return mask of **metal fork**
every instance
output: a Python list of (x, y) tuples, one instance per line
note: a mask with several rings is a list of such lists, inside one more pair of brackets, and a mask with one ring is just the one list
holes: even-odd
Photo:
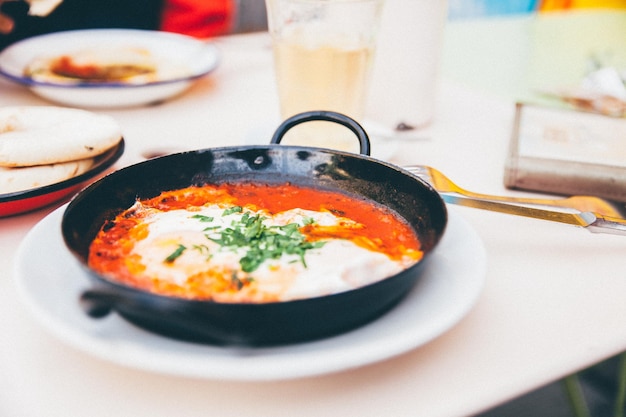
[[(495, 196), (471, 192), (458, 186), (443, 174), (435, 169), (427, 166), (406, 166), (405, 169), (419, 177), (433, 186), (447, 203), (516, 215), (558, 222), (583, 227), (592, 232), (626, 235), (626, 222), (611, 204), (601, 199), (597, 199), (606, 204), (591, 206), (593, 210), (589, 209), (590, 205), (585, 197), (555, 200), (507, 197), (503, 196)], [(617, 216), (602, 214), (599, 210), (612, 214), (617, 214)], [(593, 197), (588, 200), (592, 202), (597, 198)], [(585, 204), (581, 205), (581, 199)]]
[(468, 197), (484, 200), (497, 201), (517, 204), (521, 204), (550, 207), (559, 207), (573, 209), (582, 212), (592, 212), (604, 216), (620, 219), (624, 219), (626, 214), (626, 203), (620, 205), (595, 196), (574, 196), (558, 199), (529, 198), (491, 195), (473, 192), (462, 188), (453, 182), (441, 172), (432, 167), (419, 165), (404, 166), (404, 168), (431, 184), (439, 193), (453, 193)]

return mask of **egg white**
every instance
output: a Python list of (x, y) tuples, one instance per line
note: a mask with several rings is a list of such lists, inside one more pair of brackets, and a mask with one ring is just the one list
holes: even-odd
[[(233, 271), (239, 276), (253, 278), (256, 292), (260, 298), (274, 298), (282, 301), (326, 295), (350, 290), (379, 280), (399, 272), (405, 266), (384, 254), (371, 251), (359, 246), (348, 240), (330, 239), (321, 248), (311, 249), (306, 252), (304, 264), (297, 255), (284, 255), (278, 259), (265, 260), (257, 269), (248, 274), (242, 272), (239, 261), (245, 254), (245, 249), (233, 251), (225, 249), (207, 237), (212, 233), (207, 227), (225, 228), (240, 219), (241, 213), (223, 215), (225, 209), (215, 204), (191, 211), (183, 209), (152, 213), (144, 219), (148, 224), (148, 236), (136, 243), (132, 252), (140, 257), (147, 275), (165, 281), (181, 285), (191, 276), (211, 269)], [(312, 220), (325, 227), (353, 221), (327, 212), (293, 209), (273, 215), (262, 211), (266, 225), (283, 225), (291, 223), (302, 225)], [(166, 258), (174, 252), (182, 244), (186, 249), (173, 262), (165, 262)], [(212, 221), (201, 221), (197, 216), (205, 216)]]

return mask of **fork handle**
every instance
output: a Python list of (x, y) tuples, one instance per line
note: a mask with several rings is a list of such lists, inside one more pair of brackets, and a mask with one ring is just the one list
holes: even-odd
[(622, 235), (626, 235), (626, 220), (602, 216), (596, 213), (590, 212), (580, 212), (574, 213), (531, 207), (495, 200), (481, 199), (469, 197), (452, 193), (440, 193), (441, 197), (447, 203), (503, 213), (563, 223), (586, 228), (590, 232)]

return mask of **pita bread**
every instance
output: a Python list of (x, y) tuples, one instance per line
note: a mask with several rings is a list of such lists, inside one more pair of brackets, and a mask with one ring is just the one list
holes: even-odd
[(57, 164), (26, 167), (12, 168), (0, 167), (0, 194), (3, 194), (27, 190), (60, 182), (84, 173), (93, 166), (94, 159), (88, 159)]
[(29, 4), (29, 15), (40, 16), (46, 16), (50, 14), (63, 0), (26, 0)]
[(122, 137), (120, 126), (113, 118), (78, 109), (49, 106), (0, 107), (0, 166), (14, 167), (55, 164), (94, 157), (104, 152), (119, 143)]

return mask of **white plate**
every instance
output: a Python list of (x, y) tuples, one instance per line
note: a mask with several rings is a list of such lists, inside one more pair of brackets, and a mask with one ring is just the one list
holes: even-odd
[(354, 368), (386, 359), (418, 347), (436, 338), (461, 320), (475, 303), (482, 289), (486, 270), (486, 256), (483, 244), (475, 231), (454, 210), (450, 210), (448, 229), (416, 286), (396, 308), (374, 322), (342, 335), (314, 342), (271, 348), (228, 348), (182, 342), (150, 333), (130, 324), (115, 314), (99, 320), (88, 318), (78, 306), (79, 293), (89, 285), (77, 262), (65, 248), (60, 231), (60, 222), (65, 207), (61, 207), (49, 215), (33, 228), (22, 243), (17, 254), (15, 275), (21, 298), (47, 330), (72, 346), (108, 361), (133, 368), (173, 375), (212, 379), (263, 381), (286, 379), (317, 375)]
[[(29, 38), (16, 43), (3, 50), (0, 54), (0, 74), (9, 79), (27, 86), (35, 93), (51, 101), (79, 107), (121, 107), (141, 105), (163, 100), (186, 90), (194, 80), (211, 72), (218, 65), (219, 55), (216, 46), (188, 36), (165, 32), (125, 29), (91, 29), (60, 32)], [(58, 56), (69, 54), (84, 50), (127, 48), (142, 48), (149, 51), (151, 55), (164, 62), (172, 62), (185, 68), (185, 73), (174, 77), (141, 84), (101, 83), (60, 84), (62, 83), (36, 81), (23, 75), (25, 69), (35, 58)]]

